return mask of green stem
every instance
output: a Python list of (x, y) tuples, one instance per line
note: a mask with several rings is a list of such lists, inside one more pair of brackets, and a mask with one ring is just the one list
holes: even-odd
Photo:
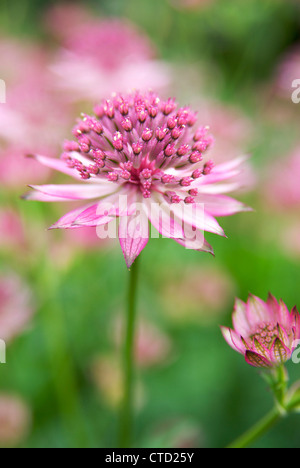
[(266, 416), (252, 428), (232, 443), (226, 448), (245, 448), (249, 446), (267, 432), (280, 420), (282, 416), (282, 412), (280, 411), (279, 407), (274, 407), (274, 409)]
[(134, 388), (134, 344), (135, 334), (136, 312), (137, 285), (138, 275), (138, 270), (139, 258), (137, 258), (130, 271), (128, 298), (127, 318), (126, 329), (126, 335), (124, 351), (124, 392), (121, 410), (120, 433), (120, 448), (130, 448), (132, 445), (133, 421)]

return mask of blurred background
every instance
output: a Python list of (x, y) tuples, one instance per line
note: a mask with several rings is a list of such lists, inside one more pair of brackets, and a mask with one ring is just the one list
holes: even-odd
[[(218, 325), (230, 325), (235, 295), (246, 301), (249, 291), (265, 300), (269, 291), (292, 307), (300, 304), (300, 148), (299, 127), (300, 105), (292, 102), (292, 82), (300, 77), (300, 4), (298, 0), (238, 0), (101, 0), (63, 2), (44, 0), (0, 1), (0, 79), (6, 82), (6, 104), (0, 104), (0, 338), (7, 342), (7, 364), (0, 365), (0, 447), (116, 447), (119, 403), (122, 396), (119, 338), (124, 311), (128, 274), (118, 242), (100, 242), (92, 228), (70, 232), (48, 232), (47, 228), (66, 211), (66, 206), (21, 201), (20, 197), (26, 190), (26, 185), (62, 180), (23, 155), (36, 152), (50, 156), (60, 156), (63, 139), (69, 139), (77, 116), (114, 91), (152, 88), (165, 97), (172, 96), (196, 110), (203, 125), (209, 125), (216, 140), (211, 156), (219, 162), (244, 154), (251, 154), (244, 190), (238, 196), (255, 210), (222, 220), (228, 239), (207, 236), (217, 256), (188, 251), (168, 239), (152, 240), (143, 253), (139, 295), (139, 329), (136, 347), (137, 382), (135, 447), (223, 447), (272, 409), (272, 398), (258, 372), (245, 364), (242, 357), (232, 351), (223, 340)], [(299, 447), (300, 419), (292, 415), (257, 443), (258, 447)], [(292, 381), (298, 379), (300, 368), (290, 363), (289, 372)]]

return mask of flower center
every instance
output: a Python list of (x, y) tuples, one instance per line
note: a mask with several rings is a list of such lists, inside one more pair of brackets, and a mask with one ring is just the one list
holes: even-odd
[(195, 113), (188, 108), (178, 108), (174, 100), (161, 101), (155, 94), (150, 93), (143, 96), (137, 93), (126, 98), (118, 95), (114, 96), (112, 100), (106, 101), (95, 108), (95, 118), (84, 114), (72, 132), (78, 141), (66, 141), (64, 145), (65, 152), (62, 156), (68, 166), (78, 172), (83, 180), (94, 178), (104, 178), (111, 182), (121, 185), (131, 184), (142, 193), (144, 198), (150, 198), (153, 191), (160, 191), (172, 203), (194, 203), (198, 193), (194, 183), (196, 179), (210, 174), (214, 166), (212, 161), (203, 162), (204, 155), (214, 141), (208, 133), (208, 127), (199, 127), (194, 134), (192, 128), (197, 119)]
[(275, 339), (279, 337), (278, 328), (277, 324), (271, 323), (263, 323), (258, 326), (254, 332), (251, 337), (251, 339), (257, 339), (261, 344), (270, 349)]

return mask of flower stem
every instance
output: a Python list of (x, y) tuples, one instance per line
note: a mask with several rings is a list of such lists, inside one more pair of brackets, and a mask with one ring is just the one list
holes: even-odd
[(226, 448), (245, 448), (249, 446), (267, 432), (280, 420), (282, 416), (282, 412), (281, 412), (279, 407), (275, 406), (274, 409), (259, 422), (243, 435), (240, 437)]
[(137, 286), (139, 257), (138, 257), (132, 266), (130, 272), (128, 298), (127, 320), (126, 327), (126, 334), (124, 350), (124, 361), (123, 365), (124, 369), (124, 392), (121, 410), (120, 433), (120, 448), (130, 448), (132, 445), (133, 421), (134, 388), (134, 347), (135, 333), (136, 311)]

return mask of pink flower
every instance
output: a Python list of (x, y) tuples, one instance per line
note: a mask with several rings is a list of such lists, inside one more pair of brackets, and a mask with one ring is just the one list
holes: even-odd
[[(172, 343), (168, 336), (158, 329), (155, 325), (144, 320), (139, 323), (135, 344), (135, 360), (138, 366), (142, 368), (147, 368), (165, 362), (170, 355), (172, 348)], [(121, 347), (123, 332), (123, 325), (121, 320), (118, 320), (115, 325), (115, 340), (118, 347)]]
[(0, 338), (6, 342), (11, 340), (23, 331), (32, 317), (33, 313), (32, 300), (31, 294), (29, 290), (16, 275), (11, 275), (9, 276), (4, 276), (0, 277)]
[(82, 5), (84, 4), (59, 2), (48, 9), (45, 16), (45, 24), (46, 28), (55, 38), (63, 42), (67, 41), (69, 36), (84, 25), (93, 20), (91, 12)]
[(268, 204), (277, 210), (283, 210), (297, 208), (300, 206), (300, 186), (299, 182), (300, 172), (300, 145), (286, 158), (273, 162), (270, 168), (268, 168), (268, 176), (264, 185), (264, 197)]
[(31, 423), (31, 412), (27, 405), (19, 398), (4, 394), (0, 394), (0, 446), (5, 446), (9, 447), (18, 445), (27, 437)]
[(52, 76), (48, 69), (48, 55), (44, 49), (32, 44), (6, 38), (0, 41), (1, 67), (1, 78), (6, 82), (6, 102), (0, 105), (0, 182), (7, 187), (20, 189), (28, 180), (28, 175), (34, 172), (36, 183), (44, 181), (49, 172), (49, 168), (39, 169), (35, 166), (34, 171), (31, 163), (24, 157), (29, 151), (54, 156), (57, 152), (65, 132), (64, 128), (69, 128), (72, 121), (70, 109), (61, 96), (52, 89), (51, 81)]
[[(29, 147), (25, 147), (10, 145), (0, 151), (0, 181), (1, 185), (12, 190), (22, 190), (28, 182), (29, 178), (33, 177), (36, 183), (42, 183), (46, 181), (49, 175), (49, 168), (41, 166), (37, 171), (36, 162), (31, 158), (26, 157)], [(45, 154), (53, 153), (46, 148), (45, 148)]]
[(86, 100), (98, 101), (115, 90), (125, 92), (129, 89), (139, 89), (144, 90), (151, 89), (160, 90), (165, 88), (170, 83), (170, 76), (169, 69), (164, 63), (157, 61), (155, 48), (147, 37), (132, 24), (121, 19), (111, 19), (102, 21), (93, 18), (88, 21), (83, 21), (69, 32), (63, 40), (63, 47), (57, 55), (51, 68), (54, 74), (54, 85), (68, 96), (71, 102)]
[(180, 272), (175, 270), (164, 274), (164, 270), (162, 274), (165, 278), (162, 291), (163, 305), (165, 311), (174, 321), (186, 323), (188, 321), (206, 323), (211, 321), (215, 322), (217, 318), (224, 314), (224, 308), (231, 303), (232, 297), (235, 293), (235, 286), (233, 280), (228, 273), (215, 265), (207, 265), (184, 268), (180, 268)]
[(283, 231), (280, 236), (280, 244), (282, 249), (288, 256), (294, 260), (299, 259), (300, 255), (300, 223), (298, 216), (290, 221), (285, 222), (283, 227)]
[(244, 355), (247, 363), (254, 367), (269, 368), (277, 366), (289, 360), (297, 346), (300, 338), (300, 317), (296, 307), (290, 312), (282, 300), (279, 302), (270, 294), (266, 303), (259, 298), (251, 295), (246, 303), (236, 299), (236, 302), (233, 317), (234, 330), (222, 326), (222, 332), (225, 339), (230, 346), (236, 351)]
[(38, 151), (45, 146), (54, 147), (57, 151), (57, 145), (61, 141), (64, 125), (69, 125), (69, 110), (59, 95), (53, 91), (51, 82), (52, 76), (48, 69), (48, 55), (43, 48), (9, 39), (5, 39), (0, 42), (1, 62), (1, 77), (6, 83), (6, 103), (0, 106), (0, 129), (1, 147), (5, 148), (9, 143), (17, 144), (21, 147), (25, 147), (29, 144), (36, 146)]
[(12, 249), (15, 251), (19, 249), (24, 248), (26, 242), (23, 228), (22, 223), (20, 217), (17, 213), (10, 209), (0, 209), (0, 249)]
[[(212, 247), (198, 234), (206, 231), (224, 236), (224, 232), (216, 220), (215, 216), (227, 216), (249, 209), (241, 203), (224, 194), (239, 188), (238, 182), (225, 182), (239, 174), (242, 158), (216, 166), (204, 156), (212, 141), (205, 127), (193, 128), (197, 119), (196, 114), (186, 107), (178, 109), (175, 100), (161, 101), (155, 93), (124, 95), (116, 95), (95, 108), (95, 117), (85, 115), (73, 131), (77, 141), (66, 141), (64, 147), (65, 151), (59, 160), (36, 155), (37, 160), (43, 164), (73, 177), (83, 184), (32, 186), (34, 190), (24, 198), (42, 201), (65, 201), (94, 199), (98, 201), (68, 213), (51, 228), (72, 229), (84, 226), (101, 226), (119, 218), (119, 238), (128, 268), (147, 244), (149, 237), (148, 224), (141, 226), (141, 217), (137, 217), (137, 203), (141, 209), (142, 213), (163, 236), (175, 239), (179, 244), (190, 249), (212, 252)], [(125, 197), (128, 206), (122, 206), (121, 199)]]
[[(118, 409), (124, 396), (122, 369), (119, 357), (114, 354), (106, 354), (95, 357), (92, 362), (90, 367), (91, 373), (91, 377), (97, 387), (100, 391), (102, 399), (113, 409)], [(136, 385), (136, 395), (134, 403), (135, 407), (139, 409), (144, 405), (144, 388), (139, 380)]]

